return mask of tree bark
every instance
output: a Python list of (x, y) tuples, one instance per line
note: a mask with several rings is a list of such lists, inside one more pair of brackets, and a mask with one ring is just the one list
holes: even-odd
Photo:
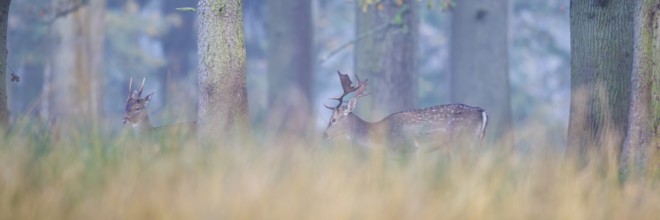
[(639, 174), (648, 168), (658, 167), (659, 162), (656, 158), (660, 158), (657, 139), (660, 114), (660, 67), (656, 65), (660, 60), (660, 31), (659, 27), (660, 23), (660, 0), (639, 0), (635, 6), (634, 17), (634, 46), (631, 85), (631, 102), (628, 119), (629, 124), (621, 157), (621, 167), (623, 172), (627, 174)]
[(417, 0), (405, 0), (401, 1), (383, 1), (365, 6), (361, 1), (357, 1), (356, 20), (356, 36), (365, 36), (357, 41), (355, 45), (354, 74), (358, 75), (362, 80), (369, 79), (369, 95), (361, 98), (360, 104), (367, 107), (368, 114), (361, 115), (369, 116), (368, 120), (379, 120), (392, 113), (415, 108), (416, 104), (417, 86), (418, 75), (417, 71), (418, 31), (419, 20)]
[(199, 0), (197, 9), (198, 17), (197, 25), (198, 29), (198, 53), (199, 63), (198, 67), (199, 95), (198, 124), (198, 134), (200, 138), (222, 138), (246, 135), (249, 130), (248, 119), (248, 111), (246, 81), (246, 57), (242, 19), (241, 0)]
[(84, 111), (91, 118), (90, 122), (97, 123), (102, 115), (102, 106), (104, 70), (103, 62), (104, 58), (105, 22), (106, 0), (89, 0), (88, 5), (74, 14), (83, 37), (77, 48), (77, 54), (76, 64), (78, 71), (76, 71), (77, 84), (80, 86), (78, 92), (87, 93), (88, 105)]
[(619, 153), (627, 129), (628, 113), (628, 107), (630, 99), (630, 81), (633, 56), (633, 15), (634, 1), (630, 0), (612, 1), (592, 1), (572, 0), (570, 13), (571, 21), (571, 100), (569, 121), (567, 155), (584, 159), (591, 153)]
[(9, 124), (9, 114), (7, 98), (7, 85), (6, 81), (7, 77), (7, 56), (8, 52), (7, 47), (7, 34), (8, 18), (11, 0), (2, 0), (0, 3), (0, 131), (5, 128), (8, 128)]
[(104, 24), (105, 0), (90, 0), (88, 4), (65, 16), (57, 19), (54, 23), (57, 41), (52, 58), (53, 70), (52, 84), (53, 102), (53, 114), (57, 117), (56, 121), (63, 122), (58, 125), (68, 125), (79, 124), (94, 125), (100, 116), (101, 96), (101, 82), (103, 75), (103, 60)]
[(485, 139), (489, 143), (495, 143), (505, 148), (513, 148), (513, 130), (508, 67), (508, 10), (509, 4), (507, 0), (463, 0), (457, 2), (453, 9), (450, 54), (450, 101), (484, 108), (488, 115), (488, 126)]
[(313, 64), (315, 60), (313, 54), (311, 4), (311, 0), (287, 0), (285, 1), (266, 1), (268, 21), (268, 86), (269, 106), (268, 129), (278, 136), (285, 136), (289, 137), (308, 133), (313, 126), (312, 105), (313, 95), (312, 88)]
[(73, 39), (75, 39), (73, 27), (73, 20), (71, 15), (61, 17), (54, 22), (52, 27), (53, 47), (52, 53), (49, 57), (49, 62), (52, 66), (51, 83), (51, 110), (50, 112), (53, 122), (69, 121), (72, 115), (76, 115), (75, 109), (75, 105), (73, 96), (75, 83), (74, 78), (74, 58), (75, 54), (73, 50), (75, 49)]

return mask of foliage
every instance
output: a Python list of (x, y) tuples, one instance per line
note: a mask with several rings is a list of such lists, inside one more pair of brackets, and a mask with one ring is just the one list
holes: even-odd
[[(553, 136), (548, 139), (554, 143), (550, 145), (563, 146), (566, 139), (565, 130), (568, 123), (568, 115), (570, 91), (570, 49), (568, 5), (569, 0), (514, 0), (510, 21), (511, 30), (510, 63), (510, 77), (512, 97), (512, 108), (514, 112), (514, 121), (518, 130), (524, 130), (525, 124), (538, 123), (543, 123), (554, 129), (550, 132)], [(516, 137), (519, 146), (526, 148), (535, 147), (528, 144), (520, 144), (521, 142), (532, 143), (536, 140), (524, 140)]]
[(23, 1), (13, 1), (11, 5), (10, 14), (10, 20), (8, 30), (8, 42), (9, 58), (8, 63), (13, 64), (22, 63), (43, 63), (47, 59), (49, 54), (34, 48), (48, 48), (49, 38), (48, 33), (50, 27), (44, 24), (46, 13), (49, 9), (43, 5), (48, 5), (48, 0), (25, 0)]
[(124, 9), (108, 10), (106, 18), (106, 66), (109, 72), (115, 72), (128, 73), (141, 75), (154, 72), (159, 68), (164, 65), (164, 58), (157, 51), (155, 43), (156, 39), (166, 32), (168, 27), (167, 20), (162, 18), (160, 13), (141, 12), (138, 5), (132, 5), (129, 3)]
[(177, 8), (175, 9), (179, 11), (192, 12), (196, 12), (197, 10), (196, 8), (190, 7), (179, 7), (181, 8)]

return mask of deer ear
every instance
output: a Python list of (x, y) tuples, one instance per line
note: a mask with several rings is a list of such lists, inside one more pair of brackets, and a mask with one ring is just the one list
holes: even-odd
[(345, 116), (352, 112), (356, 104), (356, 99), (351, 99), (346, 106), (343, 113)]
[(144, 97), (144, 104), (147, 104), (151, 101), (152, 97), (155, 93), (156, 92), (152, 92), (148, 94)]

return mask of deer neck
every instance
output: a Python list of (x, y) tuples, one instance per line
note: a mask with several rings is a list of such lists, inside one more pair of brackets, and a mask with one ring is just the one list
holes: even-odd
[(136, 134), (146, 133), (154, 128), (151, 124), (149, 119), (148, 115), (143, 118), (144, 119), (139, 120), (135, 123), (132, 124), (133, 129)]
[(380, 129), (379, 123), (368, 122), (360, 118), (352, 113), (347, 116), (351, 124), (351, 130), (349, 133), (349, 139), (361, 145), (366, 146), (372, 146), (382, 143), (379, 139), (382, 129)]

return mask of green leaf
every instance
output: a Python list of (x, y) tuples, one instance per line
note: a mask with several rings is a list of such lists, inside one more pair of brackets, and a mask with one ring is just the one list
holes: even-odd
[(403, 21), (401, 14), (397, 14), (394, 18), (392, 22), (394, 22), (392, 23), (396, 25), (400, 25), (404, 22)]
[(398, 11), (394, 18), (393, 17), (392, 24), (397, 25), (402, 25), (403, 23), (403, 15), (408, 9), (408, 5), (406, 4), (404, 4)]
[(176, 8), (177, 12), (178, 11), (190, 12), (188, 11), (196, 12), (197, 10), (197, 9), (192, 7), (179, 7), (181, 8)]

